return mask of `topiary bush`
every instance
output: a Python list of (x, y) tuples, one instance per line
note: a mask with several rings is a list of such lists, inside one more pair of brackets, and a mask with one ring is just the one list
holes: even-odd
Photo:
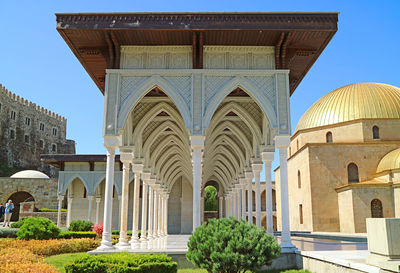
[(76, 220), (71, 222), (69, 227), (68, 230), (71, 231), (92, 231), (93, 223), (89, 221), (80, 220)]
[(254, 271), (258, 270), (264, 265), (270, 265), (273, 259), (280, 255), (280, 247), (273, 236), (266, 233), (264, 229), (249, 224), (243, 220), (239, 221), (232, 217), (231, 218), (211, 219), (208, 223), (204, 222), (201, 226), (197, 228), (190, 238), (188, 244), (188, 251), (186, 255), (187, 259), (197, 266), (211, 272), (244, 272), (247, 270)]
[(26, 219), (29, 219), (27, 218), (23, 218), (19, 220), (19, 221), (12, 223), (10, 227), (13, 228), (20, 228), (23, 224)]
[(61, 230), (50, 220), (46, 218), (40, 217), (36, 217), (34, 218), (27, 218), (23, 224), (20, 228), (17, 233), (17, 238), (20, 239), (30, 240), (31, 239), (41, 240), (45, 240), (53, 238), (57, 238)]
[(123, 253), (114, 253), (116, 254), (100, 255), (87, 255), (80, 257), (73, 261), (73, 263), (65, 265), (65, 269), (66, 273), (105, 273), (109, 272), (134, 273), (151, 273), (155, 272), (162, 273), (177, 273), (177, 262), (172, 262), (172, 258), (164, 254), (160, 255)]

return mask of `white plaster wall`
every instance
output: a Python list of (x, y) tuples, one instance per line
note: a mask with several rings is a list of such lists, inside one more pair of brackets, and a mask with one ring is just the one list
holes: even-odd
[(394, 198), (395, 214), (395, 218), (400, 218), (400, 187), (396, 187), (398, 188), (394, 188)]
[(351, 190), (347, 190), (349, 191), (345, 191), (338, 193), (339, 218), (340, 224), (340, 232), (347, 233), (354, 233), (355, 231), (354, 217), (353, 198), (353, 194)]
[(176, 224), (181, 222), (181, 208), (182, 186), (182, 178), (178, 178), (172, 186), (168, 201), (168, 234), (180, 234), (181, 232), (181, 225)]

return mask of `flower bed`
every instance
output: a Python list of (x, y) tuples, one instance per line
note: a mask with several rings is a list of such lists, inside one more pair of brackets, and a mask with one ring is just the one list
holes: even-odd
[(6, 240), (0, 241), (0, 272), (17, 273), (23, 272), (30, 273), (49, 273), (58, 272), (55, 267), (44, 262), (43, 257), (53, 255), (64, 253), (70, 253), (88, 251), (93, 249), (99, 245), (99, 243), (92, 239), (60, 239), (56, 240)]

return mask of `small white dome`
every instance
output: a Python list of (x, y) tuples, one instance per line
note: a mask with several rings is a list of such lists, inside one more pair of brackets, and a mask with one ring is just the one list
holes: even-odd
[(33, 170), (25, 170), (16, 173), (11, 176), (11, 178), (39, 178), (43, 179), (44, 178), (49, 179), (49, 177), (45, 174), (39, 171)]

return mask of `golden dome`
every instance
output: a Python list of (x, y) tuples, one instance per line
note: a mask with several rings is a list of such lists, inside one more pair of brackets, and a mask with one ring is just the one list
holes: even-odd
[(390, 152), (383, 157), (379, 163), (377, 169), (377, 173), (399, 169), (400, 171), (400, 148), (399, 148)]
[(306, 129), (329, 125), (360, 119), (381, 119), (400, 118), (400, 88), (386, 84), (378, 83), (358, 83), (348, 85), (337, 89), (327, 94), (312, 105), (300, 120), (296, 128), (295, 132)]

